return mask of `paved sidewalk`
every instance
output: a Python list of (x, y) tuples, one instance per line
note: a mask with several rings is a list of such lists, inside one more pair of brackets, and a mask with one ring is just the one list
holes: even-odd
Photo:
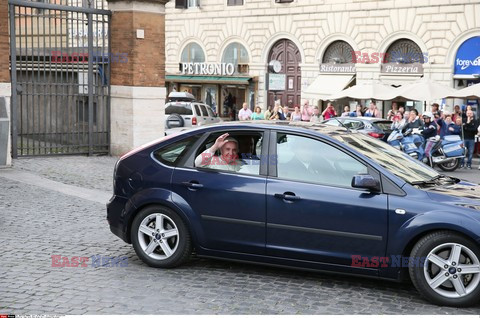
[[(111, 233), (105, 220), (106, 212), (104, 201), (111, 193), (113, 168), (117, 158), (103, 157), (52, 157), (14, 160), (14, 168), (0, 170), (0, 183), (3, 189), (0, 193), (0, 283), (0, 313), (13, 314), (248, 314), (476, 314), (480, 313), (480, 304), (472, 308), (461, 309), (435, 306), (423, 300), (411, 284), (401, 284), (385, 281), (326, 274), (320, 274), (222, 261), (193, 259), (189, 264), (175, 269), (165, 270), (150, 268), (137, 258), (132, 248)], [(52, 255), (90, 257), (86, 267), (52, 267)], [(128, 267), (95, 267), (92, 260), (95, 255), (114, 257), (127, 256)]]

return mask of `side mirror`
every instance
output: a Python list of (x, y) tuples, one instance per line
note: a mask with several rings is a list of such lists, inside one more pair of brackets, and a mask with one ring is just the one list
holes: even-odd
[(357, 175), (353, 176), (351, 185), (353, 188), (357, 188), (371, 191), (372, 192), (380, 192), (381, 190), (379, 181), (374, 178), (370, 175)]

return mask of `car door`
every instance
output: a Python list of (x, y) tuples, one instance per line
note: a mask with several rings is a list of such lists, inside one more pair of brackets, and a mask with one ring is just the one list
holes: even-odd
[(374, 194), (350, 187), (353, 175), (367, 173), (379, 177), (378, 173), (374, 171), (363, 162), (329, 142), (307, 136), (283, 132), (273, 132), (270, 139), (272, 152), (271, 156), (276, 156), (276, 165), (270, 172), (267, 182), (267, 254), (272, 256), (299, 259), (310, 261), (346, 265), (351, 265), (353, 255), (372, 256), (384, 256), (387, 237), (387, 194)]
[[(180, 206), (188, 205), (192, 210), (200, 224), (197, 229), (197, 241), (202, 247), (207, 249), (256, 254), (265, 254), (265, 220), (266, 216), (265, 197), (268, 142), (269, 134), (262, 130), (223, 130), (223, 131), (205, 135), (182, 167), (175, 168), (172, 178), (173, 201)], [(203, 151), (211, 147), (217, 137), (226, 132), (238, 140), (239, 148), (239, 157), (244, 158), (239, 172), (217, 170), (206, 168), (195, 167), (195, 158), (202, 155)], [(249, 144), (252, 140), (254, 144)]]
[(204, 125), (209, 123), (207, 107), (206, 109), (205, 105), (199, 104), (199, 106), (201, 110), (201, 116), (202, 114), (200, 121), (198, 121), (202, 124), (200, 125)]
[(206, 106), (206, 108), (208, 112), (208, 123), (213, 123), (217, 122), (217, 118), (210, 107), (211, 106)]

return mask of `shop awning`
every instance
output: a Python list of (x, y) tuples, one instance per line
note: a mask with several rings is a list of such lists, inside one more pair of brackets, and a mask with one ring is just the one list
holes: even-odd
[(343, 90), (353, 81), (355, 75), (325, 74), (320, 74), (302, 93), (302, 98), (311, 99), (315, 99), (326, 100), (333, 94)]
[(166, 75), (166, 81), (169, 82), (185, 83), (190, 84), (206, 83), (211, 84), (225, 84), (248, 85), (250, 80), (253, 78), (249, 77), (242, 77), (220, 76), (202, 76), (180, 75)]

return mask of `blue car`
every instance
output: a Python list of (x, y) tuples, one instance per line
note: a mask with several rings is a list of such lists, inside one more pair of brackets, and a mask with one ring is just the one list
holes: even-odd
[(169, 136), (134, 150), (120, 158), (115, 167), (114, 178), (114, 194), (107, 206), (107, 217), (111, 231), (134, 248), (138, 257), (150, 266), (162, 268), (176, 267), (186, 262), (193, 253), (200, 257), (217, 258), (374, 277), (400, 281), (410, 279), (421, 295), (435, 304), (460, 307), (475, 305), (480, 298), (480, 186), (442, 175), (384, 142), (363, 134), (321, 124), (298, 122), (279, 122), (258, 121), (247, 123), (236, 122), (209, 126)]

